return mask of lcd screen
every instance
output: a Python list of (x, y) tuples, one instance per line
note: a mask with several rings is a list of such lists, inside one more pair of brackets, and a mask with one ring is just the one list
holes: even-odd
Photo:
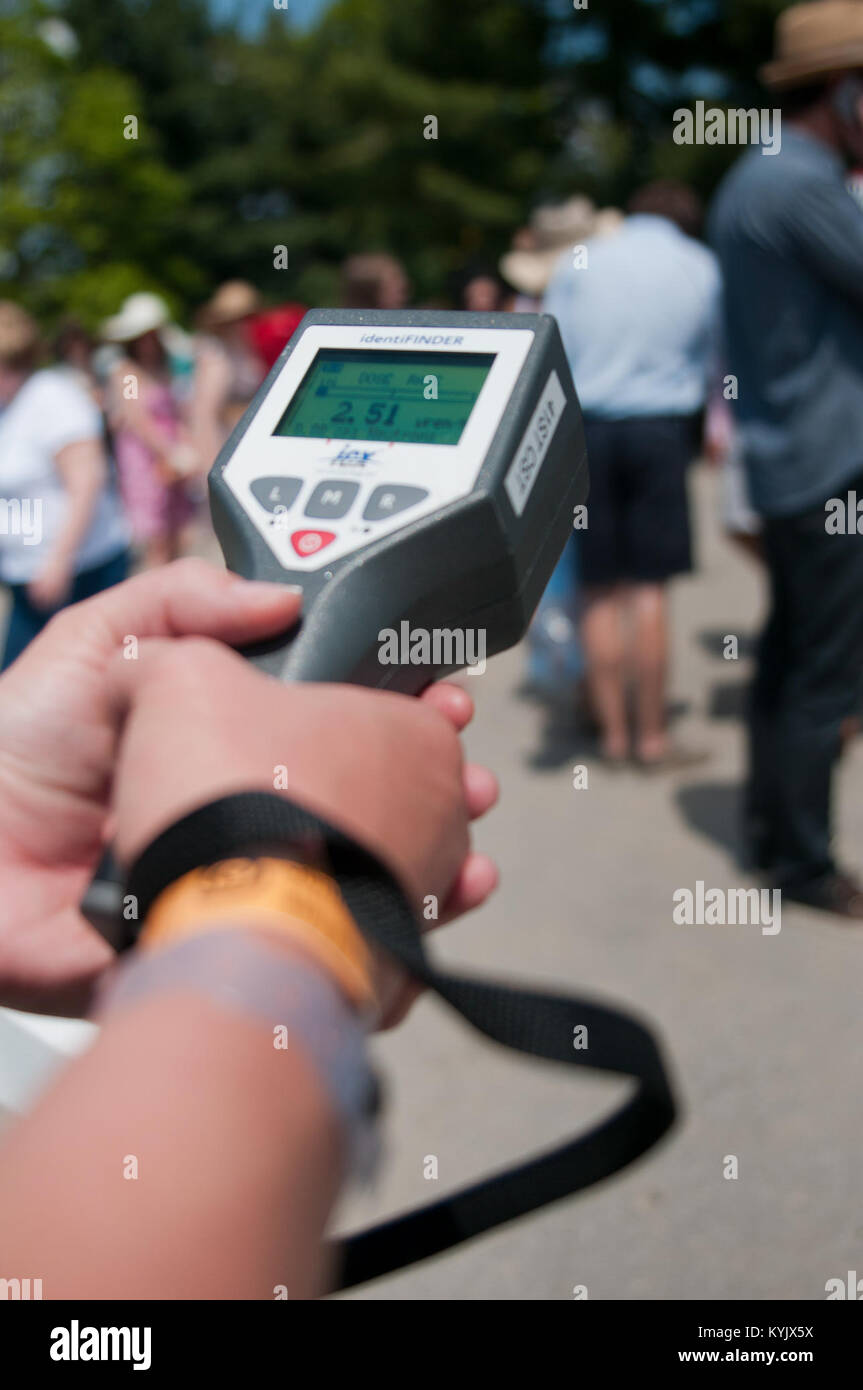
[(496, 355), (492, 354), (445, 352), (429, 353), (355, 349), (320, 349), (273, 433), (277, 436), (449, 445), (457, 445)]

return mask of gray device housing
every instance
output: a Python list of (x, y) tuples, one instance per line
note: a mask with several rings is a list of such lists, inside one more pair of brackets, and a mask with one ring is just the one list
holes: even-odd
[[(412, 630), (484, 630), (487, 656), (509, 648), (523, 636), (573, 527), (573, 509), (587, 499), (588, 471), (581, 412), (555, 319), (547, 315), (457, 313), (432, 311), (313, 310), (305, 316), (220, 453), (208, 477), (212, 517), (228, 568), (247, 577), (300, 585), (305, 592), (301, 625), (275, 641), (244, 652), (257, 664), (284, 680), (346, 682), (414, 694), (457, 666), (381, 664), (379, 634), (407, 620)], [(313, 572), (284, 569), (222, 478), (226, 465), (306, 327), (344, 324), (374, 327), (531, 329), (535, 338), (471, 493)], [(567, 402), (531, 489), (522, 516), (516, 514), (504, 485), (516, 443), (522, 440), (550, 372), (556, 371)]]

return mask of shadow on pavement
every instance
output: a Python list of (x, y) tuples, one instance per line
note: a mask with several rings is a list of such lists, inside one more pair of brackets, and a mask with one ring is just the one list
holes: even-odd
[(680, 787), (674, 792), (677, 806), (688, 825), (697, 833), (719, 845), (736, 861), (740, 858), (742, 847), (741, 831), (742, 801), (742, 787), (738, 784), (714, 782), (701, 782)]
[[(517, 692), (518, 698), (534, 700), (541, 713), (541, 722), (538, 729), (538, 740), (536, 748), (525, 756), (525, 765), (535, 771), (554, 770), (564, 765), (571, 759), (595, 759), (599, 754), (596, 724), (584, 701), (544, 697), (524, 685)], [(690, 708), (689, 701), (678, 699), (671, 702), (668, 709), (668, 719), (670, 725), (687, 714)]]

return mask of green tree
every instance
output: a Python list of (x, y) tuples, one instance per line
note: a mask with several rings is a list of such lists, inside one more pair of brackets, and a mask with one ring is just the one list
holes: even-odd
[[(189, 192), (189, 208), (177, 233), (177, 255), (184, 251), (214, 280), (243, 273), (274, 296), (324, 299), (336, 294), (335, 265), (353, 250), (387, 248), (404, 257), (420, 295), (440, 293), (449, 271), (472, 253), (498, 254), (527, 209), (556, 146), (552, 94), (545, 83), (544, 50), (549, 25), (540, 0), (398, 0), (340, 0), (309, 35), (292, 30), (289, 12), (273, 11), (257, 35), (213, 25), (201, 0), (154, 0), (145, 8), (130, 0), (98, 8), (88, 0), (68, 0), (65, 12), (80, 41), (80, 68), (105, 60), (134, 78), (142, 92), (144, 117)], [(274, 246), (288, 248), (289, 273), (273, 268)], [(438, 120), (437, 139), (426, 139), (428, 115)]]
[[(11, 287), (44, 313), (72, 306), (92, 322), (133, 288), (160, 288), (181, 313), (190, 311), (221, 280), (241, 274), (275, 300), (335, 301), (339, 262), (351, 252), (386, 248), (404, 259), (421, 301), (445, 293), (449, 274), (469, 257), (496, 258), (536, 201), (583, 189), (602, 202), (623, 202), (635, 184), (661, 174), (686, 177), (708, 195), (737, 149), (674, 145), (672, 112), (700, 97), (712, 103), (765, 104), (753, 72), (769, 51), (773, 20), (787, 0), (592, 0), (586, 9), (558, 0), (336, 0), (309, 33), (295, 29), (289, 12), (261, 3), (258, 26), (236, 18), (217, 22), (208, 0), (54, 0), (74, 36), (73, 46), (45, 42), (44, 21), (59, 14), (38, 0), (6, 0), (0, 25), (0, 293)], [(138, 140), (123, 139), (126, 115), (138, 119)], [(277, 247), (287, 248), (288, 268), (276, 268)]]
[(0, 295), (19, 298), (49, 320), (72, 310), (92, 325), (116, 308), (120, 299), (135, 288), (154, 287), (173, 295), (200, 276), (192, 262), (173, 251), (166, 231), (182, 220), (185, 197), (181, 180), (160, 159), (157, 139), (142, 125), (135, 139), (127, 139), (129, 117), (142, 109), (141, 93), (128, 75), (100, 67), (78, 72), (56, 23), (40, 4), (17, 5), (0, 23)]

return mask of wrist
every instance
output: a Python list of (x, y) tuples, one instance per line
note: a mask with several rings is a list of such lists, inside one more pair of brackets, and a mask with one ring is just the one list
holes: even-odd
[(144, 952), (163, 949), (199, 935), (220, 930), (266, 936), (288, 954), (314, 962), (361, 1014), (372, 1017), (377, 1006), (372, 953), (342, 900), (337, 885), (322, 869), (296, 859), (269, 855), (231, 859), (188, 872), (161, 891), (148, 911), (137, 943)]
[[(376, 1120), (380, 1109), (380, 1088), (368, 1061), (365, 1030), (353, 1007), (317, 963), (306, 959), (273, 934), (221, 929), (149, 951), (131, 953), (100, 985), (95, 1022), (110, 1021), (112, 1015), (148, 1000), (178, 998), (186, 1009), (192, 996), (220, 1010), (229, 1025), (231, 1016), (266, 1028), (270, 1036), (268, 1045), (280, 1052), (296, 1049), (317, 1074), (332, 1109), (345, 1134), (351, 1171), (366, 1179), (373, 1172), (379, 1149)], [(220, 1043), (212, 1056), (218, 1062)]]
[(205, 938), (216, 938), (224, 934), (226, 939), (245, 939), (273, 955), (277, 959), (317, 973), (339, 997), (345, 1007), (353, 1012), (364, 1030), (372, 1031), (373, 1010), (363, 1007), (345, 986), (340, 979), (303, 940), (301, 936), (246, 919), (233, 921), (221, 918), (214, 921), (203, 918), (193, 924), (188, 933), (175, 937), (154, 939), (141, 945), (141, 953), (151, 957), (159, 956), (176, 949), (185, 942)]

